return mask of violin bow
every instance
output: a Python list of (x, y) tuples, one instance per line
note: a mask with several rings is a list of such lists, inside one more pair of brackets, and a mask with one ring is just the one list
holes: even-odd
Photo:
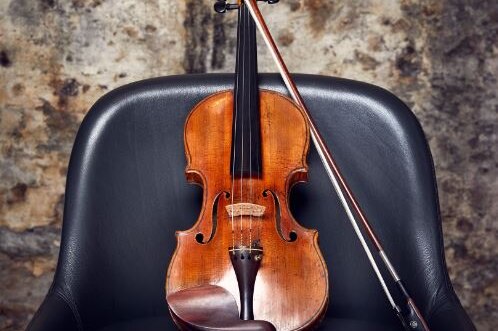
[[(291, 96), (298, 106), (302, 109), (310, 127), (311, 138), (317, 150), (321, 160), (345, 211), (381, 285), (392, 307), (406, 330), (417, 331), (430, 331), (428, 325), (414, 301), (409, 294), (402, 280), (389, 259), (380, 241), (353, 193), (343, 176), (317, 128), (312, 117), (303, 100), (288, 70), (260, 11), (255, 0), (243, 0), (254, 20), (277, 66), (281, 76)], [(386, 268), (389, 272), (402, 296), (406, 300), (405, 309), (401, 309), (395, 302), (359, 227), (359, 223), (354, 216), (351, 207), (359, 218), (368, 236), (381, 258)], [(273, 3), (279, 1), (268, 0)]]

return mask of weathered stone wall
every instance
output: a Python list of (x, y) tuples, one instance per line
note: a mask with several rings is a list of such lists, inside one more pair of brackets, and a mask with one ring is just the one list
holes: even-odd
[[(0, 0), (0, 330), (22, 330), (48, 290), (56, 264), (68, 158), (75, 134), (84, 115), (98, 97), (120, 85), (149, 77), (194, 72), (233, 72), (236, 14), (216, 15), (211, 11), (213, 0)], [(496, 254), (498, 241), (498, 159), (497, 154), (498, 94), (498, 6), (495, 0), (283, 0), (276, 6), (261, 5), (292, 71), (340, 76), (370, 82), (391, 90), (411, 106), (421, 122), (429, 140), (434, 157), (440, 193), (447, 261), (456, 290), (480, 331), (495, 330), (498, 326), (498, 259)], [(261, 46), (260, 67), (263, 71), (275, 71), (268, 53)]]

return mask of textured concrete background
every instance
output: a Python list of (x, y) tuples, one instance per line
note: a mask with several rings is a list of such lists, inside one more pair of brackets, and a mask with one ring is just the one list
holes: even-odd
[[(0, 330), (22, 330), (42, 300), (51, 282), (57, 258), (67, 163), (74, 137), (82, 118), (98, 97), (120, 85), (145, 78), (189, 72), (234, 72), (235, 14), (217, 15), (211, 11), (212, 0), (0, 0)], [(413, 108), (427, 134), (434, 157), (440, 193), (447, 261), (455, 289), (480, 331), (496, 330), (498, 326), (498, 260), (497, 256), (498, 232), (498, 159), (497, 154), (498, 92), (498, 5), (496, 0), (283, 0), (276, 7), (263, 6), (264, 12), (292, 71), (338, 76), (370, 82), (391, 90)], [(261, 46), (260, 71), (276, 71), (267, 52)]]

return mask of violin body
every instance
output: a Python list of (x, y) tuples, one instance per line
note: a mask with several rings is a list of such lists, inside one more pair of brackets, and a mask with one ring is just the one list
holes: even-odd
[(318, 231), (304, 228), (292, 217), (288, 204), (290, 191), (293, 185), (307, 179), (307, 165), (306, 161), (309, 145), (309, 127), (301, 110), (288, 98), (275, 92), (260, 91), (259, 98), (261, 153), (262, 170), (258, 176), (235, 176), (231, 173), (233, 108), (234, 102), (234, 91), (225, 91), (210, 96), (198, 104), (189, 115), (185, 125), (184, 139), (187, 162), (186, 175), (189, 182), (202, 186), (204, 191), (201, 213), (195, 225), (189, 230), (177, 232), (177, 246), (168, 269), (166, 283), (166, 294), (207, 284), (218, 285), (230, 291), (237, 300), (243, 318), (269, 321), (279, 330), (307, 330), (316, 325), (324, 314), (328, 303), (328, 271), (318, 246)]

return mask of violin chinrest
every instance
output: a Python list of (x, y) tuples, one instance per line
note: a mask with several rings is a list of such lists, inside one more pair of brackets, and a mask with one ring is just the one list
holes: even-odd
[(196, 331), (276, 331), (275, 327), (270, 323), (266, 321), (259, 321), (253, 320), (247, 321), (239, 319), (239, 312), (237, 304), (232, 294), (223, 288), (215, 285), (206, 285), (178, 291), (167, 296), (167, 301), (175, 321), (182, 329)]

